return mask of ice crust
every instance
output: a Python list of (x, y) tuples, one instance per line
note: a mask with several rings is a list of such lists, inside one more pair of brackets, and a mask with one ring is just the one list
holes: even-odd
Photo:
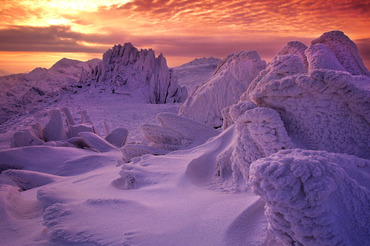
[(221, 110), (226, 107), (238, 102), (240, 95), (245, 92), (251, 82), (258, 74), (262, 70), (266, 67), (266, 62), (260, 58), (256, 51), (244, 51), (239, 53), (231, 54), (220, 62), (211, 78), (195, 89), (191, 96), (189, 96), (179, 110), (179, 115), (208, 125), (214, 127), (221, 127), (222, 123)]

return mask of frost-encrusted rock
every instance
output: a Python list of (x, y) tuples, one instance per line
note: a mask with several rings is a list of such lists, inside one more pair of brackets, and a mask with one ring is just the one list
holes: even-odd
[(370, 158), (370, 92), (369, 87), (370, 81), (370, 77), (364, 76), (360, 77), (351, 75), (345, 71), (325, 70), (315, 70), (310, 75), (304, 74), (292, 76), (278, 80), (269, 80), (258, 83), (256, 87), (249, 91), (249, 96), (258, 106), (272, 108), (279, 112), (289, 136), (301, 146), (308, 149), (350, 154), (365, 158)]
[(252, 91), (256, 87), (261, 83), (265, 83), (271, 81), (279, 80), (283, 78), (288, 77), (293, 75), (306, 73), (306, 69), (299, 55), (293, 54), (289, 54), (287, 55), (278, 55), (267, 65), (266, 69), (262, 70), (259, 74), (250, 84), (247, 91), (240, 96), (240, 101), (249, 101), (251, 96), (249, 96), (251, 89)]
[(231, 54), (220, 62), (213, 75), (211, 78), (195, 90), (187, 99), (180, 109), (179, 111), (179, 115), (208, 125), (214, 127), (218, 127), (222, 126), (221, 110), (226, 107), (238, 102), (240, 95), (245, 92), (251, 82), (258, 74), (262, 70), (266, 67), (266, 62), (260, 59), (259, 55), (254, 51), (244, 51), (239, 53)]
[(269, 224), (269, 232), (272, 236), (274, 241), (280, 241), (285, 245), (364, 245), (370, 241), (370, 190), (369, 178), (370, 174), (370, 161), (347, 155), (330, 153), (322, 151), (314, 151), (295, 149), (282, 151), (269, 157), (257, 160), (251, 164), (250, 174), (254, 192), (262, 197), (266, 204), (265, 214)]
[(117, 93), (134, 94), (143, 97), (148, 103), (164, 103), (183, 102), (187, 96), (186, 88), (181, 88), (178, 86), (177, 79), (174, 75), (172, 70), (168, 68), (165, 57), (161, 54), (156, 58), (153, 49), (138, 51), (130, 42), (123, 45), (116, 45), (104, 53), (102, 62), (87, 75), (84, 82), (89, 82), (99, 85), (108, 85), (113, 93)]
[(342, 65), (340, 64), (332, 50), (327, 46), (324, 44), (319, 43), (317, 44), (312, 45), (306, 50), (306, 54), (309, 65), (309, 72), (312, 72), (313, 70), (320, 69), (326, 69), (342, 71), (346, 71)]
[(311, 42), (312, 45), (320, 43), (327, 45), (334, 53), (336, 57), (339, 62), (345, 69), (345, 70), (353, 75), (365, 75), (370, 76), (370, 72), (365, 66), (359, 54), (358, 49), (355, 43), (347, 36), (343, 32), (339, 31), (330, 31), (332, 32), (327, 32)]
[(45, 141), (51, 141), (66, 140), (67, 138), (65, 129), (63, 121), (60, 110), (58, 109), (54, 109), (50, 111), (50, 117), (49, 121), (45, 126), (43, 130), (43, 134)]
[(152, 147), (173, 151), (173, 150), (184, 149), (190, 148), (205, 142), (210, 138), (215, 136), (220, 133), (211, 127), (195, 121), (179, 116), (169, 113), (162, 113), (157, 115), (157, 119), (160, 123), (160, 125), (145, 124), (141, 127), (144, 133), (144, 137), (145, 137)]
[(109, 134), (105, 137), (105, 140), (111, 144), (119, 148), (123, 146), (126, 142), (126, 141), (128, 134), (128, 130), (124, 128), (117, 128), (114, 130)]
[(306, 54), (305, 56), (305, 52), (307, 48), (307, 46), (301, 42), (297, 41), (291, 41), (289, 42), (288, 42), (286, 46), (285, 46), (279, 51), (277, 55), (279, 56), (282, 55), (294, 54), (298, 55), (301, 59), (302, 63), (304, 64), (306, 69), (308, 68), (308, 64)]
[[(217, 157), (217, 162), (218, 168), (217, 172), (219, 176), (224, 177), (230, 176), (231, 173), (233, 183), (237, 185), (239, 189), (244, 189), (249, 179), (249, 167), (252, 162), (261, 158), (268, 156), (281, 150), (293, 148), (294, 146), (284, 127), (283, 123), (278, 113), (274, 109), (256, 107), (255, 105), (250, 104), (240, 107), (235, 107), (231, 110), (236, 127), (238, 137), (236, 143), (231, 148), (226, 150)], [(246, 110), (248, 106), (250, 109)]]

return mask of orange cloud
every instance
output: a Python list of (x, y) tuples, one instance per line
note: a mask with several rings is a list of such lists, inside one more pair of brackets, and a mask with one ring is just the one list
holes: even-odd
[(114, 44), (127, 42), (131, 42), (139, 48), (154, 48), (157, 52), (163, 52), (170, 65), (178, 65), (178, 61), (203, 56), (214, 56), (223, 57), (232, 52), (242, 50), (257, 50), (262, 57), (269, 59), (288, 41), (299, 40), (309, 44), (309, 40), (317, 37), (324, 32), (335, 30), (342, 30), (353, 40), (359, 40), (359, 49), (366, 62), (370, 60), (369, 48), (370, 30), (370, 2), (355, 0), (338, 1), (310, 0), (233, 0), (229, 1), (215, 0), (142, 0), (120, 1), (116, 0), (94, 1), (82, 0), (74, 5), (75, 1), (41, 0), (20, 0), (16, 2), (11, 0), (1, 0), (5, 3), (0, 8), (0, 50), (14, 51), (55, 52), (102, 52)]

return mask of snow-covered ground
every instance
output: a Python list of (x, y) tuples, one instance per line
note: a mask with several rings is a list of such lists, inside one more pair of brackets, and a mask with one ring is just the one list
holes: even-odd
[[(329, 32), (316, 39), (309, 48), (298, 42), (290, 42), (278, 54), (252, 81), (248, 80), (238, 104), (225, 100), (226, 109), (217, 108), (217, 115), (222, 115), (223, 130), (217, 129), (176, 115), (182, 103), (150, 104), (137, 93), (112, 93), (111, 87), (74, 81), (61, 90), (49, 91), (39, 83), (37, 88), (45, 93), (30, 88), (38, 94), (37, 100), (23, 101), (22, 109), (0, 126), (0, 245), (331, 245), (366, 245), (370, 240), (370, 144), (369, 71), (362, 65), (353, 42), (341, 32)], [(205, 86), (213, 74), (212, 69), (219, 60), (212, 58), (202, 58), (173, 69), (177, 75), (179, 87), (184, 86), (206, 107), (224, 86), (215, 86), (209, 91)], [(233, 65), (221, 71), (217, 78), (236, 70), (243, 76), (243, 64), (236, 59), (228, 62)], [(200, 97), (195, 88), (201, 84), (204, 88)], [(105, 137), (115, 129), (115, 137)], [(80, 128), (90, 132), (77, 133)], [(75, 62), (67, 62), (69, 68)], [(252, 67), (246, 63), (246, 71)]]

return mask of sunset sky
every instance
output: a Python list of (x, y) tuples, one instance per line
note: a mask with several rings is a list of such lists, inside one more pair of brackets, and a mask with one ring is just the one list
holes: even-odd
[(82, 60), (102, 57), (102, 53), (116, 44), (130, 42), (137, 48), (153, 48), (158, 56), (161, 51), (167, 59), (169, 66), (178, 66), (195, 58), (212, 56), (222, 58), (233, 52), (244, 50), (256, 50), (262, 58), (268, 61), (289, 41), (298, 40), (309, 46), (310, 41), (325, 32), (333, 30), (341, 30), (356, 43), (368, 69), (370, 65), (370, 0), (357, 1), (319, 0), (284, 0), (248, 1), (232, 0), (228, 1), (214, 0), (199, 1), (193, 0), (181, 0), (177, 1), (165, 0), (129, 0), (125, 1), (107, 0), (16, 0), (0, 0), (0, 74), (16, 73), (29, 71), (36, 67), (49, 67), (63, 57)]

